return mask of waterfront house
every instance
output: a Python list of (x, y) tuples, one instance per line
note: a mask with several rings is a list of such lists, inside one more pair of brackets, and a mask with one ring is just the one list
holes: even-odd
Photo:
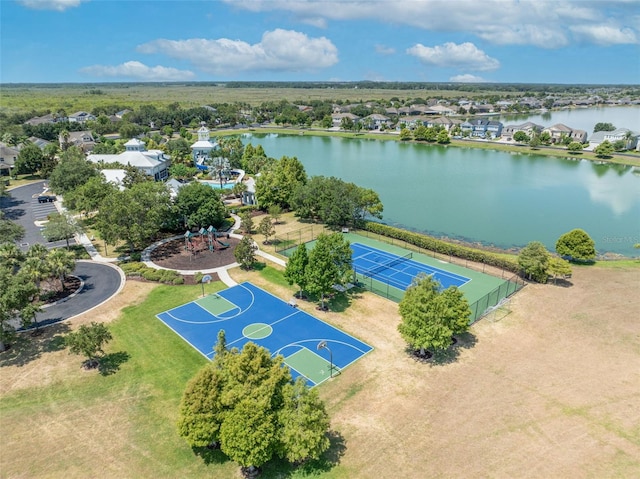
[(638, 138), (640, 133), (632, 131), (626, 128), (619, 128), (614, 131), (599, 131), (592, 134), (589, 138), (589, 149), (592, 149), (596, 147), (606, 140), (613, 144), (618, 141), (625, 141), (625, 149), (630, 150), (636, 149), (638, 145)]
[(581, 143), (585, 143), (587, 139), (587, 132), (583, 130), (577, 129), (573, 129), (563, 124), (556, 124), (551, 126), (544, 129), (543, 132), (547, 132), (550, 134), (552, 143), (556, 143), (561, 142), (563, 138), (567, 137), (571, 139), (571, 141), (576, 141)]
[(464, 132), (468, 132), (472, 137), (487, 138), (495, 138), (501, 136), (503, 127), (502, 123), (498, 121), (483, 118), (481, 119), (474, 119), (466, 121), (460, 124), (461, 130)]

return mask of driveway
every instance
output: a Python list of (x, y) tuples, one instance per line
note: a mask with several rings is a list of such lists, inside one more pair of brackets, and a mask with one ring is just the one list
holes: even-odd
[(117, 293), (124, 284), (124, 280), (118, 268), (107, 264), (83, 260), (76, 263), (76, 269), (72, 274), (81, 278), (84, 283), (84, 287), (79, 293), (63, 302), (46, 308), (36, 316), (41, 325), (54, 323), (67, 319), (85, 312), (103, 303)]
[[(23, 239), (19, 244), (20, 249), (25, 251), (32, 245), (38, 243), (42, 244), (49, 248), (66, 246), (66, 240), (53, 242), (49, 242), (41, 235), (41, 227), (35, 225), (36, 221), (44, 221), (50, 213), (58, 213), (54, 203), (39, 203), (37, 197), (45, 191), (45, 181), (40, 181), (13, 189), (9, 192), (9, 196), (0, 198), (0, 207), (5, 215), (6, 219), (14, 221), (24, 227), (25, 231), (25, 235)], [(72, 237), (69, 241), (70, 244), (75, 244), (75, 240)]]

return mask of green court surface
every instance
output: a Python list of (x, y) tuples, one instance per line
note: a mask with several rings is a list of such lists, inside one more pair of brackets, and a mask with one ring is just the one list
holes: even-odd
[(211, 294), (198, 299), (194, 302), (207, 311), (217, 316), (228, 311), (229, 311), (238, 307), (217, 294)]
[[(318, 384), (331, 377), (330, 370), (332, 365), (328, 361), (309, 349), (300, 349), (300, 350), (289, 356), (285, 359), (285, 363), (291, 368), (295, 370), (303, 376)], [(333, 365), (333, 373), (337, 373), (337, 368)]]

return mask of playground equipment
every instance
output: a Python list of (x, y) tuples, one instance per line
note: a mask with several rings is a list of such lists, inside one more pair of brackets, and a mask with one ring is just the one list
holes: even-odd
[(196, 233), (187, 230), (184, 234), (185, 244), (184, 249), (194, 255), (199, 253), (208, 249), (211, 253), (217, 249), (223, 249), (227, 248), (231, 245), (218, 239), (224, 235), (218, 232), (213, 226), (209, 226), (208, 229), (202, 228)]

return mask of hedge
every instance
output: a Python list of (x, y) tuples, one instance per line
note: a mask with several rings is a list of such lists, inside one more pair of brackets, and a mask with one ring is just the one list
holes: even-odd
[(139, 276), (149, 281), (161, 282), (168, 284), (184, 284), (184, 279), (174, 270), (160, 270), (146, 266), (143, 262), (128, 262), (120, 264), (120, 266), (127, 276)]
[(490, 252), (472, 248), (445, 241), (422, 234), (409, 231), (374, 222), (366, 222), (363, 226), (364, 230), (387, 237), (404, 241), (412, 245), (441, 254), (454, 256), (459, 258), (500, 268), (515, 273), (520, 271), (516, 258), (504, 258)]

